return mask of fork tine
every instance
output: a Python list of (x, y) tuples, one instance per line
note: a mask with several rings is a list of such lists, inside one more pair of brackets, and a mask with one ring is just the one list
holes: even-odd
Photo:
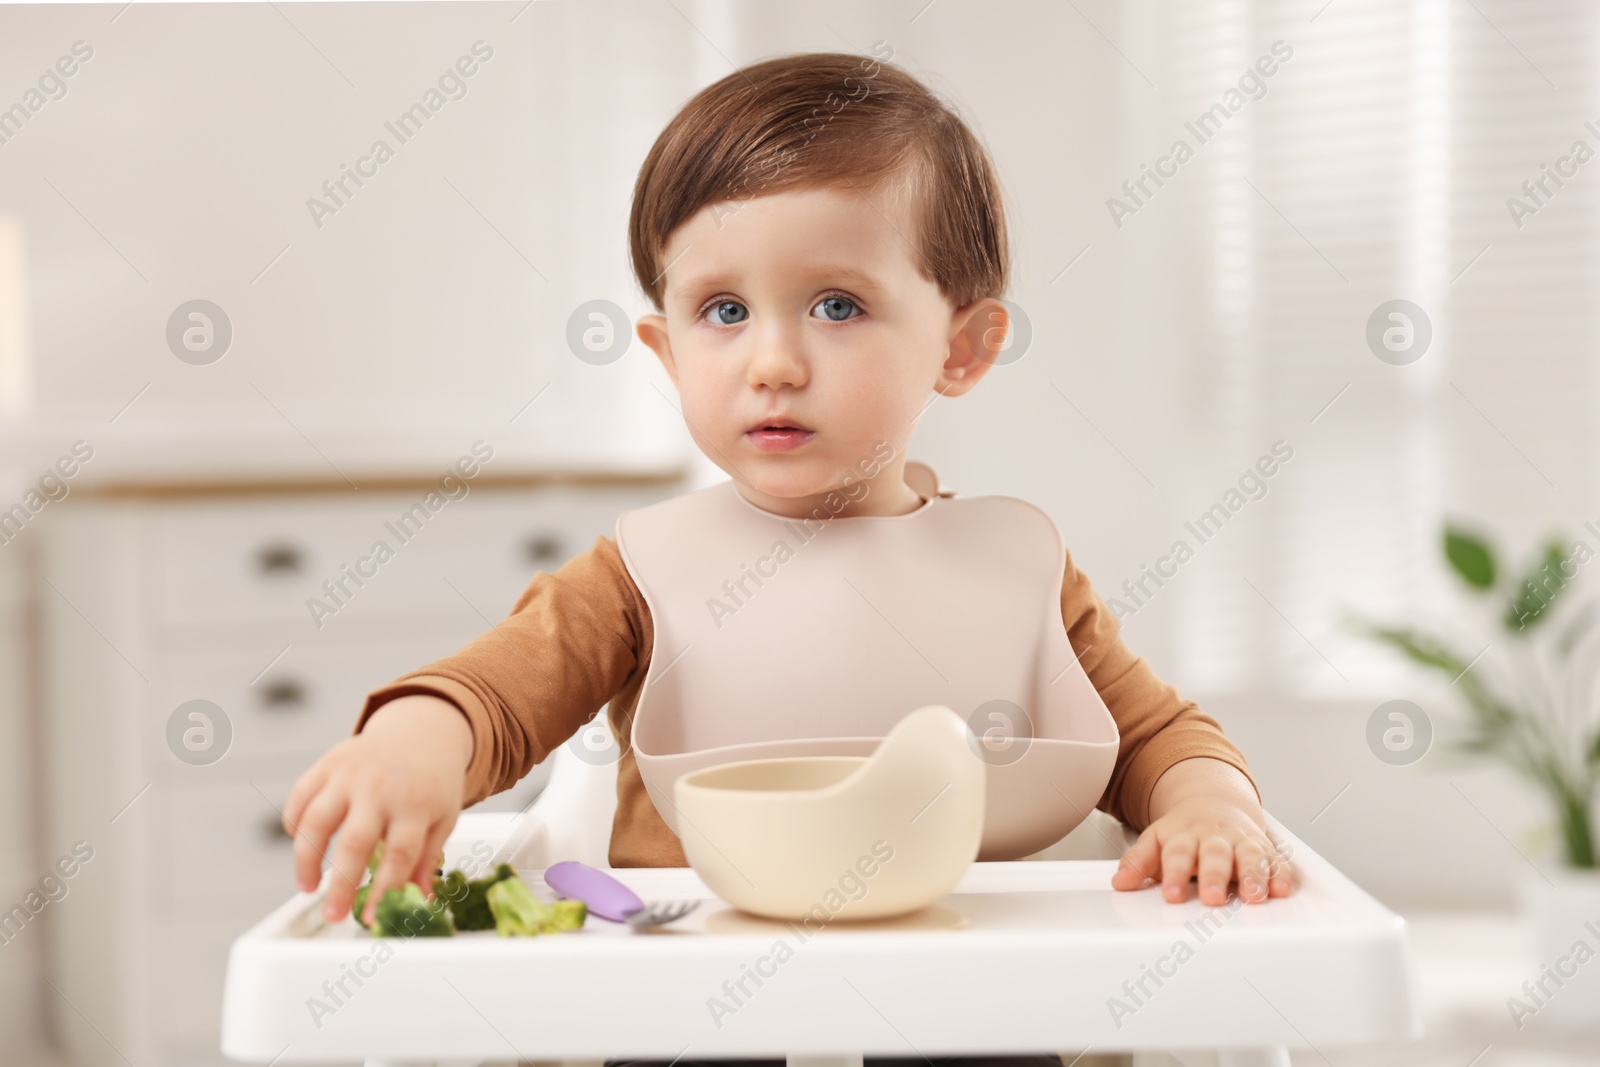
[(641, 911), (628, 917), (628, 923), (636, 927), (662, 925), (672, 922), (694, 910), (699, 904), (698, 899), (684, 901), (663, 901), (650, 903)]

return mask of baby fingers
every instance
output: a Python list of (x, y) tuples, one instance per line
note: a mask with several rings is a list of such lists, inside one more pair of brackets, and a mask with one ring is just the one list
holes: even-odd
[(1268, 883), (1276, 868), (1275, 861), (1261, 844), (1252, 840), (1244, 840), (1237, 846), (1237, 854), (1239, 895), (1248, 903), (1259, 903), (1268, 899)]
[(1179, 903), (1187, 899), (1188, 883), (1195, 873), (1199, 842), (1192, 834), (1180, 832), (1168, 838), (1161, 850), (1161, 878), (1164, 896), (1169, 902)]
[(1159, 880), (1160, 872), (1159, 851), (1160, 843), (1156, 834), (1147, 829), (1132, 846), (1125, 851), (1118, 867), (1112, 878), (1113, 888), (1121, 890), (1135, 890), (1141, 888), (1148, 882)]
[(1228, 900), (1228, 888), (1233, 879), (1235, 856), (1235, 847), (1231, 838), (1221, 834), (1212, 834), (1202, 838), (1199, 845), (1198, 894), (1202, 902), (1209, 906), (1219, 906)]

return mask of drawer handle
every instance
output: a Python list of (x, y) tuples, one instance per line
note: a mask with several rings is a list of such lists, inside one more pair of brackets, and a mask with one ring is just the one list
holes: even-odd
[(262, 689), (261, 700), (266, 709), (271, 711), (294, 710), (306, 706), (306, 691), (302, 683), (291, 679), (283, 679), (267, 683)]
[(303, 554), (299, 548), (291, 544), (276, 543), (266, 545), (259, 549), (256, 555), (256, 560), (259, 571), (262, 575), (297, 574), (302, 571)]
[(291, 835), (283, 828), (281, 817), (267, 816), (262, 819), (261, 827), (263, 834), (270, 843), (280, 844), (292, 841)]
[(559, 536), (552, 534), (538, 534), (530, 537), (524, 542), (524, 552), (528, 559), (535, 564), (545, 564), (562, 559), (565, 555), (564, 541)]

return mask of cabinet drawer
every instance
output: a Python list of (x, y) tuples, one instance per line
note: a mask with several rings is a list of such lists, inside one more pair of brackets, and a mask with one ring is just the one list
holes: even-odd
[(280, 813), (293, 782), (281, 780), (193, 789), (159, 783), (151, 790), (154, 813), (150, 828), (152, 855), (150, 897), (158, 917), (225, 926), (239, 933), (295, 894), (292, 840), (282, 831)]
[(345, 615), (462, 608), (462, 596), (496, 621), (505, 614), (537, 570), (551, 570), (592, 545), (596, 536), (613, 534), (618, 513), (672, 493), (660, 487), (584, 488), (558, 486), (534, 490), (478, 489), (430, 514), (422, 503), (424, 492), (371, 494), (356, 498), (237, 498), (169, 506), (153, 519), (156, 615), (163, 622), (175, 624), (302, 619), (308, 634), (326, 630)]
[[(147, 714), (150, 727), (145, 732), (151, 766), (183, 781), (204, 783), (235, 779), (258, 757), (305, 754), (307, 766), (315, 756), (350, 735), (367, 692), (455, 651), (459, 646), (450, 640), (379, 642), (355, 644), (313, 639), (293, 645), (273, 663), (279, 649), (261, 645), (234, 652), (170, 653), (163, 657)], [(182, 704), (196, 699), (210, 701), (222, 710), (232, 737), (226, 750), (213, 762), (181, 760), (169, 746), (167, 722)], [(196, 723), (212, 729), (211, 743), (221, 743), (217, 723)]]

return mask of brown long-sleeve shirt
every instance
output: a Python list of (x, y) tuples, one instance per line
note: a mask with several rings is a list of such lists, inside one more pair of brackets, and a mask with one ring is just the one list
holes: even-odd
[[(407, 694), (428, 693), (457, 705), (471, 725), (475, 747), (466, 774), (463, 807), (510, 787), (587, 724), (609, 702), (609, 723), (622, 748), (618, 768), (618, 800), (608, 856), (612, 867), (688, 866), (680, 841), (663, 820), (645, 790), (630, 743), (630, 727), (654, 644), (651, 615), (612, 538), (599, 536), (592, 547), (553, 571), (536, 574), (505, 620), (452, 655), (423, 666), (368, 694), (355, 727), (357, 733), (382, 703)], [(1120, 623), (1067, 553), (1061, 595), (1062, 617), (1073, 649), (1118, 726), (1121, 742), (1112, 775), (1098, 807), (1139, 831), (1149, 824), (1149, 798), (1160, 775), (1172, 765), (1190, 757), (1212, 757), (1234, 765), (1254, 783), (1241, 752), (1225, 737), (1217, 722), (1181, 696), (1120, 640)]]

